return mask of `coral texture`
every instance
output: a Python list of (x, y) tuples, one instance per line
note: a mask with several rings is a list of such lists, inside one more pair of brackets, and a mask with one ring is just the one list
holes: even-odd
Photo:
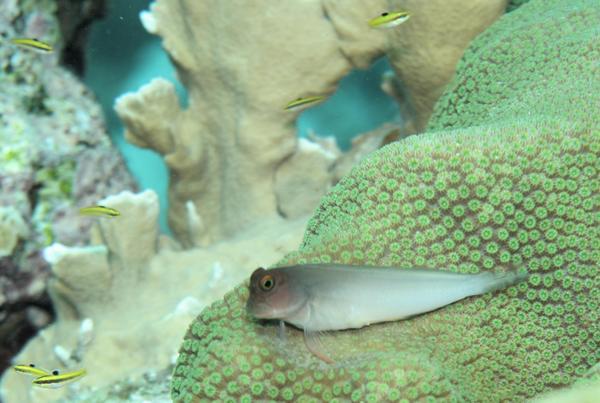
[[(39, 256), (40, 249), (55, 241), (72, 245), (87, 243), (90, 220), (77, 214), (80, 203), (94, 203), (105, 195), (125, 189), (134, 189), (135, 185), (119, 154), (111, 145), (105, 131), (101, 111), (90, 94), (73, 75), (58, 64), (64, 45), (59, 31), (63, 30), (72, 31), (83, 16), (79, 14), (66, 21), (57, 19), (56, 12), (63, 16), (74, 8), (90, 6), (92, 2), (48, 1), (19, 1), (5, 0), (0, 2), (0, 98), (0, 210), (13, 209), (12, 217), (18, 217), (13, 231), (6, 233), (0, 228), (0, 245), (6, 241), (5, 233), (13, 239), (9, 255), (0, 258), (0, 344), (0, 372), (6, 367), (9, 359), (32, 333), (49, 322), (51, 317), (44, 285), (48, 267)], [(49, 54), (41, 54), (12, 45), (9, 39), (15, 37), (34, 37), (52, 44), (55, 50)], [(79, 175), (95, 154), (104, 156), (103, 163), (94, 167), (96, 187), (88, 186), (83, 194), (80, 187), (90, 179)], [(28, 312), (41, 308), (47, 311), (33, 318)], [(0, 220), (0, 227), (4, 229), (5, 221)]]
[(300, 331), (288, 328), (287, 341), (278, 341), (276, 325), (254, 321), (244, 311), (248, 287), (243, 284), (201, 313), (192, 323), (183, 342), (173, 375), (172, 398), (178, 402), (211, 400), (370, 401), (449, 399), (460, 401), (496, 401), (519, 400), (598, 377), (600, 281), (600, 123), (597, 118), (600, 95), (597, 63), (600, 47), (597, 29), (600, 13), (593, 0), (563, 1), (531, 1), (504, 17), (472, 43), (457, 70), (457, 76), (435, 109), (429, 132), (394, 143), (371, 155), (350, 173), (322, 201), (307, 230), (302, 247), (278, 264), (301, 262), (340, 262), (391, 265), (405, 267), (424, 266), (464, 272), (525, 267), (531, 274), (529, 281), (496, 293), (471, 298), (410, 320), (376, 325), (359, 330), (335, 332), (321, 339), (336, 363), (329, 366), (317, 360), (304, 347)]
[[(71, 401), (90, 385), (114, 397), (127, 395), (135, 385), (142, 390), (143, 378), (165, 378), (160, 373), (173, 364), (175, 355), (188, 324), (205, 306), (224, 295), (231, 284), (241, 281), (256, 267), (282, 257), (284, 252), (298, 246), (306, 220), (266, 222), (256, 226), (251, 234), (240, 233), (237, 238), (206, 248), (183, 251), (169, 238), (158, 234), (158, 199), (155, 193), (148, 191), (138, 194), (124, 192), (99, 201), (120, 210), (121, 216), (110, 219), (98, 219), (92, 229), (92, 246), (70, 247), (55, 243), (44, 250), (44, 258), (52, 265), (48, 289), (56, 315), (56, 321), (45, 328), (14, 358), (14, 362), (35, 363), (46, 368), (73, 369), (86, 368), (88, 375), (70, 387), (50, 391), (31, 387), (30, 379), (8, 370), (0, 382), (0, 397), (3, 401), (24, 403), (66, 398)], [(129, 386), (123, 390), (123, 383)]]
[[(431, 115), (434, 105), (455, 73), (456, 64), (471, 41), (505, 12), (506, 0), (470, 0), (466, 2), (462, 0), (394, 0), (389, 2), (390, 9), (403, 9), (411, 12), (411, 19), (403, 24), (401, 29), (389, 30), (386, 53), (396, 73), (395, 79), (402, 90), (393, 94), (403, 103), (409, 103), (414, 116), (403, 116), (407, 119), (414, 119), (412, 123), (417, 131), (422, 131)], [(340, 8), (347, 6), (342, 2), (333, 2)]]

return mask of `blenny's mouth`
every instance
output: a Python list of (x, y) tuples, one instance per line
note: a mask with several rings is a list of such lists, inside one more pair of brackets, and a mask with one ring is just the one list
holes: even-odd
[(266, 303), (258, 303), (248, 300), (246, 307), (247, 312), (256, 318), (261, 319), (273, 319), (274, 310)]

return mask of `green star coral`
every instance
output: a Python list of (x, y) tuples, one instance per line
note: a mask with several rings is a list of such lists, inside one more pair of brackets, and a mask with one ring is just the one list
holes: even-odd
[(458, 401), (497, 401), (520, 400), (592, 377), (600, 359), (598, 316), (600, 301), (600, 126), (596, 114), (600, 103), (600, 84), (592, 79), (598, 72), (600, 10), (590, 1), (531, 1), (509, 14), (479, 37), (465, 54), (453, 83), (439, 102), (429, 126), (430, 132), (389, 145), (356, 167), (324, 199), (309, 224), (302, 246), (279, 264), (302, 262), (338, 262), (431, 267), (463, 272), (527, 267), (530, 280), (496, 293), (471, 298), (415, 318), (326, 335), (322, 343), (337, 363), (328, 366), (312, 356), (303, 345), (301, 332), (288, 328), (287, 341), (278, 340), (276, 325), (254, 321), (244, 312), (248, 288), (243, 284), (203, 312), (191, 325), (181, 348), (173, 377), (172, 396), (175, 401), (240, 401), (263, 400), (292, 401), (432, 401), (438, 399)]

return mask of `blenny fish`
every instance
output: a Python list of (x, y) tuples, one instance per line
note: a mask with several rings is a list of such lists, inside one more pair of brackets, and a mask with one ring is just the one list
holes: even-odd
[(247, 312), (259, 319), (275, 319), (286, 322), (304, 330), (304, 340), (309, 351), (327, 363), (334, 362), (322, 351), (317, 334), (323, 331), (359, 328), (375, 323), (399, 320), (434, 310), (468, 297), (502, 289), (528, 278), (528, 274), (512, 271), (499, 273), (485, 272), (474, 274), (463, 274), (431, 269), (408, 269), (337, 264), (309, 264), (269, 269), (259, 268), (253, 272), (250, 281), (250, 294), (247, 304)]

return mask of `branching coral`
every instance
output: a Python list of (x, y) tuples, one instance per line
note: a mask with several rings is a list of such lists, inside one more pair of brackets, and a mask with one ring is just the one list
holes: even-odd
[[(286, 3), (261, 2), (247, 3), (214, 1), (204, 2), (164, 0), (156, 3), (143, 19), (147, 29), (163, 37), (164, 44), (178, 68), (179, 76), (188, 90), (189, 108), (180, 110), (173, 88), (163, 81), (154, 80), (137, 94), (127, 94), (117, 101), (116, 108), (127, 127), (126, 138), (136, 144), (153, 148), (163, 154), (170, 171), (170, 225), (180, 241), (187, 245), (194, 245), (189, 235), (186, 211), (187, 202), (192, 202), (203, 228), (199, 242), (206, 244), (227, 237), (257, 221), (277, 214), (273, 172), (295, 153), (303, 150), (297, 147), (293, 122), (295, 114), (284, 111), (283, 107), (289, 100), (311, 93), (332, 93), (337, 80), (350, 70), (351, 65), (338, 50), (336, 36), (317, 1)], [(300, 21), (311, 26), (300, 35), (290, 28)], [(309, 157), (306, 166), (315, 160)]]
[(569, 1), (531, 1), (508, 15), (475, 41), (459, 66), (456, 79), (439, 103), (429, 125), (431, 132), (399, 141), (373, 154), (344, 178), (324, 199), (310, 222), (301, 248), (278, 263), (339, 262), (434, 267), (466, 272), (525, 266), (531, 274), (529, 281), (496, 293), (468, 299), (435, 312), (408, 320), (331, 334), (322, 341), (338, 363), (328, 366), (310, 356), (301, 341), (301, 332), (289, 329), (287, 342), (278, 341), (275, 326), (255, 322), (245, 314), (246, 285), (242, 285), (199, 315), (187, 331), (174, 373), (172, 395), (175, 401), (225, 400), (358, 401), (424, 400), (438, 398), (462, 401), (494, 401), (519, 400), (574, 383), (577, 379), (592, 378), (599, 361), (600, 247), (600, 126), (596, 115), (600, 99), (600, 82), (592, 80), (600, 51), (597, 28), (600, 13), (591, 0)]
[(160, 373), (172, 363), (187, 324), (203, 308), (226, 292), (231, 281), (240, 282), (254, 267), (282, 257), (283, 252), (299, 244), (304, 220), (275, 224), (265, 223), (250, 234), (242, 234), (229, 242), (184, 252), (171, 240), (158, 234), (158, 198), (153, 192), (147, 191), (140, 194), (125, 192), (99, 201), (120, 211), (121, 215), (112, 219), (100, 218), (92, 229), (92, 246), (70, 247), (55, 243), (43, 252), (52, 269), (48, 289), (57, 318), (55, 322), (39, 333), (14, 360), (62, 370), (86, 368), (88, 375), (71, 388), (49, 392), (31, 387), (30, 380), (9, 370), (3, 377), (0, 390), (3, 402), (37, 402), (46, 399), (63, 397), (74, 398), (85, 385), (110, 389), (110, 385), (125, 382), (140, 385), (142, 375)]
[[(163, 80), (154, 80), (135, 94), (125, 94), (116, 102), (116, 110), (127, 127), (126, 138), (139, 146), (152, 148), (163, 155), (170, 170), (169, 213), (170, 228), (185, 246), (204, 245), (228, 237), (258, 221), (273, 216), (295, 217), (308, 214), (316, 207), (316, 198), (298, 198), (291, 193), (298, 189), (294, 172), (332, 166), (331, 155), (325, 150), (317, 151), (318, 144), (297, 143), (293, 123), (297, 115), (283, 110), (285, 103), (300, 96), (332, 93), (338, 81), (354, 67), (363, 68), (385, 52), (386, 33), (370, 28), (366, 21), (388, 7), (383, 1), (369, 2), (358, 0), (343, 3), (317, 0), (286, 3), (267, 1), (242, 2), (161, 0), (153, 4), (150, 11), (141, 15), (147, 31), (160, 35), (178, 70), (178, 75), (188, 91), (189, 105), (186, 109), (180, 107), (172, 85)], [(417, 95), (419, 107), (425, 104), (428, 113), (441, 88), (450, 78), (453, 67), (467, 41), (501, 14), (505, 0), (485, 1), (467, 13), (478, 18), (465, 17), (462, 6), (460, 18), (446, 11), (453, 9), (440, 0), (428, 8), (411, 1), (415, 16), (414, 29), (409, 28), (406, 42), (402, 41), (393, 57), (394, 65), (407, 67), (402, 76), (414, 93), (424, 91), (423, 72), (440, 71), (440, 58), (444, 60), (445, 70), (435, 81), (435, 91), (427, 87), (424, 101)], [(435, 64), (420, 55), (423, 47), (431, 48), (438, 44), (431, 37), (426, 46), (419, 32), (435, 32), (434, 38), (440, 39), (440, 32), (421, 26), (427, 13), (437, 16), (427, 24), (439, 27), (441, 18), (448, 16), (461, 35), (443, 35), (452, 52), (441, 52)], [(305, 175), (303, 191), (311, 194), (317, 188), (320, 194), (335, 182), (333, 171), (322, 170), (318, 176)], [(187, 213), (191, 202), (202, 229), (198, 235), (190, 234)], [(403, 52), (409, 48), (413, 50), (407, 57)]]

